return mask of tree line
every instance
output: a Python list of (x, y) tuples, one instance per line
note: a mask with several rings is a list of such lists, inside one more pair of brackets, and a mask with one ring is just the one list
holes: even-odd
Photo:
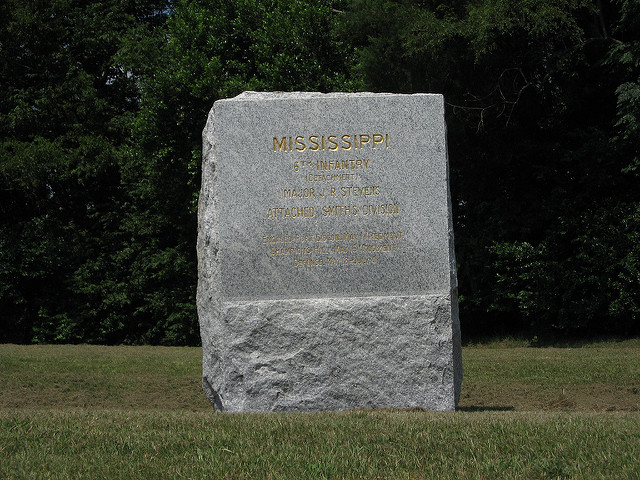
[(201, 132), (213, 101), (246, 91), (317, 91), (432, 92), (445, 94), (463, 336), (514, 334), (568, 336), (640, 334), (640, 3), (636, 0), (448, 0), (249, 0), (151, 1), (5, 0), (0, 8), (0, 342), (70, 342), (192, 345), (200, 342), (195, 303), (197, 272), (195, 249), (197, 200), (200, 186)]

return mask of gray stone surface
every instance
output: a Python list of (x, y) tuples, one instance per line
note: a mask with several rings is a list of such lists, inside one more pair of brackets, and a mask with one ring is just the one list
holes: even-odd
[(436, 410), (453, 410), (459, 399), (462, 369), (443, 101), (440, 95), (343, 94), (246, 92), (238, 97), (214, 103), (203, 136), (203, 174), (199, 208), (198, 258), (199, 262), (198, 308), (203, 346), (203, 387), (217, 409), (228, 411), (329, 410), (368, 407), (420, 407)]

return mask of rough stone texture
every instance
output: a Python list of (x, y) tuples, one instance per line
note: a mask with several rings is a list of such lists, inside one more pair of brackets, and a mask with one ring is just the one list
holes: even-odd
[[(214, 103), (203, 136), (203, 177), (199, 208), (198, 258), (199, 262), (198, 308), (203, 346), (203, 389), (216, 408), (225, 411), (336, 410), (367, 407), (420, 407), (436, 410), (454, 410), (460, 394), (462, 369), (443, 103), (440, 95), (273, 93), (248, 92), (238, 97)], [(322, 171), (320, 162), (347, 161), (353, 169)], [(380, 205), (392, 205), (393, 214), (364, 215), (365, 211), (380, 212)], [(287, 207), (304, 213), (298, 217), (284, 216)], [(275, 143), (292, 136), (291, 150)], [(322, 135), (326, 140), (325, 150), (320, 149)], [(354, 190), (371, 195), (352, 196)], [(373, 134), (378, 142), (373, 149)]]

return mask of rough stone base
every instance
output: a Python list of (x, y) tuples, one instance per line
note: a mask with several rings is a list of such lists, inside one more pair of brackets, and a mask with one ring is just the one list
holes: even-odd
[(456, 300), (443, 295), (422, 295), (395, 297), (362, 297), (240, 302), (224, 302), (217, 309), (211, 304), (200, 304), (202, 339), (209, 342), (203, 345), (203, 386), (208, 397), (218, 410), (233, 412), (272, 411), (317, 411), (375, 407), (410, 408), (417, 407), (433, 410), (454, 410), (459, 398), (462, 373), (459, 323), (455, 309)]

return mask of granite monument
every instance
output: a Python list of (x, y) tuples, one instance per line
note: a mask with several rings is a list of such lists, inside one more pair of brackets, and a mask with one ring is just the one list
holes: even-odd
[(309, 411), (380, 407), (453, 410), (458, 402), (462, 377), (462, 365), (443, 96), (430, 94), (259, 93), (249, 92), (214, 103), (203, 134), (203, 167), (198, 219), (198, 311), (203, 348), (203, 389), (214, 406), (220, 411)]

